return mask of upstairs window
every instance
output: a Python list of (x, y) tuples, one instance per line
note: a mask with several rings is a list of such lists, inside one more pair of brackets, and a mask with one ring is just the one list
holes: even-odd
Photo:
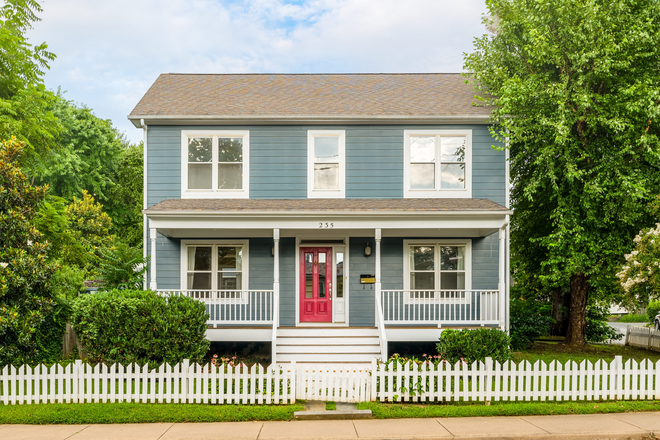
[(202, 130), (198, 131), (182, 131), (182, 198), (249, 198), (249, 170), (248, 166), (249, 152), (249, 131), (209, 131)]
[(471, 130), (406, 130), (404, 137), (404, 161), (405, 197), (414, 198), (441, 198), (446, 197), (467, 198), (471, 197)]
[(345, 198), (345, 132), (341, 130), (308, 130), (308, 198)]

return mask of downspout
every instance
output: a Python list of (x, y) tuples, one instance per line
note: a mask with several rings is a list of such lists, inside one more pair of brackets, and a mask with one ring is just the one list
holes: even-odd
[[(148, 192), (147, 183), (147, 126), (142, 118), (140, 121), (143, 131), (143, 209), (147, 210), (147, 190)], [(147, 253), (148, 233), (147, 216), (143, 212), (143, 258), (147, 259), (148, 251)], [(147, 290), (148, 284), (148, 276), (144, 276), (143, 289)]]

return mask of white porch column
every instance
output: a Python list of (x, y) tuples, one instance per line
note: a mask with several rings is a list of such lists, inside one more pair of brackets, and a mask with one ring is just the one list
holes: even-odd
[(505, 316), (505, 291), (506, 279), (505, 270), (506, 266), (505, 261), (506, 229), (507, 225), (505, 223), (499, 230), (498, 234), (499, 242), (499, 272), (498, 295), (499, 299), (498, 303), (498, 316), (500, 329), (506, 331)]
[(381, 358), (384, 362), (387, 358), (388, 351), (387, 342), (384, 324), (379, 316), (382, 317), (381, 290), (382, 292), (381, 275), (381, 243), (382, 233), (381, 229), (375, 229), (375, 296), (376, 294), (375, 303), (375, 320), (378, 326), (383, 328), (379, 329), (381, 345)]
[(150, 263), (150, 283), (149, 287), (152, 291), (157, 289), (156, 266), (156, 250), (157, 232), (156, 228), (150, 228), (150, 242), (151, 246), (150, 250), (151, 254)]
[(273, 229), (273, 238), (274, 242), (273, 251), (274, 262), (273, 283), (273, 325), (271, 347), (272, 350), (271, 355), (271, 364), (275, 364), (277, 362), (276, 355), (277, 351), (276, 347), (277, 335), (277, 329), (279, 325), (279, 308), (280, 278), (279, 255), (280, 231), (279, 229)]

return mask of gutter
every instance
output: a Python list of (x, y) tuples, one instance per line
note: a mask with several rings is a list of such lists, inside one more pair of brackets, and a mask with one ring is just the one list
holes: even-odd
[(204, 115), (129, 115), (128, 119), (137, 127), (144, 121), (169, 125), (197, 123), (206, 124), (214, 123), (219, 124), (300, 124), (305, 123), (328, 124), (343, 123), (341, 124), (392, 123), (445, 124), (449, 123), (480, 124), (488, 124), (490, 119), (490, 113), (479, 115), (354, 115), (338, 115), (334, 116), (322, 115)]
[[(147, 126), (145, 123), (144, 119), (140, 119), (140, 125), (143, 130), (143, 258), (147, 258), (148, 253), (147, 252), (147, 226), (148, 218), (146, 213), (148, 197), (147, 194), (148, 190), (147, 177), (147, 162), (148, 158), (147, 151)], [(147, 276), (144, 277), (143, 287), (146, 291), (147, 287)]]
[(220, 211), (152, 211), (144, 210), (143, 213), (150, 217), (172, 216), (177, 217), (215, 217), (238, 216), (317, 216), (321, 215), (330, 216), (375, 216), (410, 215), (436, 216), (448, 215), (452, 216), (457, 215), (491, 215), (498, 216), (503, 215), (507, 216), (513, 213), (509, 210), (495, 211), (338, 211), (334, 210), (324, 211)]

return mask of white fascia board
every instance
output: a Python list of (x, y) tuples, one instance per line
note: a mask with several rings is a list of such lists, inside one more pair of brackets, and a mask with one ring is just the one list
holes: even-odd
[(472, 228), (477, 229), (485, 229), (500, 228), (506, 220), (506, 214), (472, 215), (460, 215), (445, 216), (441, 215), (425, 216), (398, 215), (394, 216), (374, 216), (366, 213), (359, 216), (342, 216), (335, 214), (327, 214), (317, 213), (313, 217), (301, 216), (279, 216), (271, 214), (267, 216), (246, 215), (242, 216), (189, 217), (175, 216), (149, 216), (151, 226), (160, 229), (262, 229), (335, 230), (372, 229), (376, 228), (387, 229), (443, 229), (447, 228), (462, 229)]
[(281, 125), (303, 124), (307, 123), (316, 124), (363, 124), (367, 123), (384, 124), (392, 124), (396, 123), (411, 124), (490, 124), (490, 114), (481, 115), (438, 115), (434, 116), (420, 115), (342, 115), (332, 116), (306, 115), (284, 116), (260, 115), (129, 115), (128, 119), (139, 129), (141, 118), (149, 124), (162, 125), (204, 125), (215, 124), (219, 125), (232, 124), (242, 125), (251, 124)]

